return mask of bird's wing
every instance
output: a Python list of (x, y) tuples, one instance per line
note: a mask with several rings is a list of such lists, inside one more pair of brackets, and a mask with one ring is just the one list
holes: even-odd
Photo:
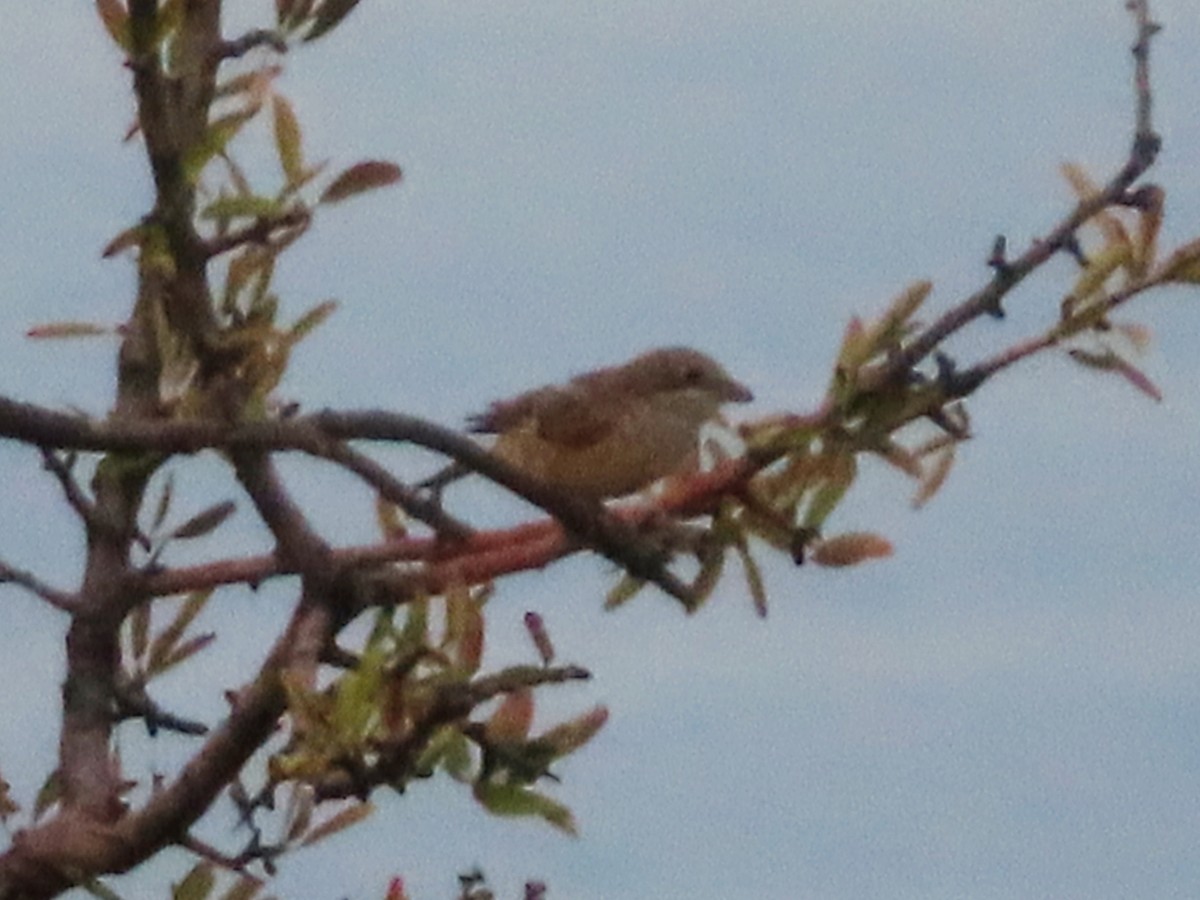
[(485, 433), (501, 433), (527, 426), (535, 428), (538, 436), (547, 441), (569, 447), (584, 447), (601, 440), (612, 431), (619, 411), (601, 400), (583, 383), (574, 381), (562, 386), (550, 386), (525, 393), (510, 399), (493, 403), (485, 413), (473, 417), (469, 423), (473, 431)]

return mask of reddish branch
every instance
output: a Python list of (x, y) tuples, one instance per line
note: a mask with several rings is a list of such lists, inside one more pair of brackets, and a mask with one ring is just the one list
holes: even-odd
[[(666, 567), (668, 553), (638, 531), (655, 511), (687, 516), (714, 512), (720, 496), (738, 491), (769, 458), (730, 462), (678, 485), (655, 505), (607, 511), (544, 487), (501, 463), (465, 436), (415, 418), (387, 412), (323, 413), (288, 420), (231, 425), (221, 421), (164, 421), (157, 394), (162, 365), (152, 315), (164, 310), (173, 333), (191, 341), (195, 358), (216, 368), (220, 351), (206, 268), (212, 254), (229, 247), (205, 243), (194, 230), (195, 190), (183, 164), (187, 152), (204, 140), (220, 61), (274, 40), (266, 31), (229, 43), (219, 33), (220, 0), (185, 0), (168, 78), (156, 46), (157, 0), (129, 0), (130, 59), (140, 123), (156, 188), (156, 204), (147, 221), (164, 235), (172, 267), (142, 266), (133, 315), (122, 337), (114, 412), (102, 423), (0, 398), (0, 435), (44, 449), (104, 452), (88, 499), (60, 458), (47, 450), (45, 459), (78, 514), (88, 539), (85, 571), (79, 592), (64, 595), (14, 567), (0, 566), (0, 578), (21, 584), (70, 614), (58, 775), (64, 791), (56, 813), (17, 834), (0, 860), (0, 900), (50, 897), (94, 876), (133, 868), (167, 845), (187, 842), (187, 832), (274, 732), (285, 709), (284, 672), (311, 682), (322, 654), (345, 622), (384, 590), (389, 600), (546, 564), (581, 547), (593, 547), (631, 572), (684, 599), (691, 593)], [(301, 575), (301, 594), (287, 628), (267, 654), (255, 678), (232, 697), (229, 716), (211, 732), (178, 776), (134, 810), (121, 799), (125, 779), (111, 751), (113, 730), (123, 711), (118, 633), (127, 612), (145, 597), (237, 581), (253, 584), (283, 572)], [(210, 448), (222, 449), (276, 544), (274, 555), (159, 572), (139, 572), (130, 560), (145, 484), (161, 460)], [(1128, 3), (1137, 24), (1135, 55), (1136, 131), (1129, 160), (1098, 193), (1080, 202), (1047, 236), (1010, 261), (997, 243), (991, 281), (906, 343), (900, 351), (862, 380), (864, 389), (902, 382), (950, 335), (981, 316), (999, 312), (1003, 296), (1052, 256), (1075, 247), (1075, 232), (1105, 207), (1131, 202), (1130, 188), (1156, 158), (1160, 140), (1151, 128), (1148, 49), (1155, 27), (1144, 0)], [(349, 468), (436, 533), (367, 548), (333, 549), (315, 532), (274, 471), (272, 452), (301, 451)], [(474, 534), (429, 504), (347, 443), (356, 440), (406, 442), (442, 453), (536, 504), (553, 518), (507, 530)], [(985, 364), (950, 386), (962, 396), (999, 368), (1042, 347), (1028, 344)], [(265, 224), (234, 235), (236, 243), (270, 238)], [(835, 411), (824, 408), (814, 419), (829, 422)]]

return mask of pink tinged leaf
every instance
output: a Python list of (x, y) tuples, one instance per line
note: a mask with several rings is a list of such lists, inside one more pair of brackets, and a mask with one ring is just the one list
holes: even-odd
[(507, 694), (499, 706), (488, 720), (485, 727), (485, 731), (488, 741), (494, 743), (515, 743), (523, 740), (528, 736), (534, 716), (534, 700), (531, 690), (522, 688)]
[(811, 558), (816, 564), (827, 567), (846, 567), (872, 559), (887, 557), (893, 554), (892, 544), (884, 538), (873, 533), (861, 532), (850, 532), (821, 541), (812, 548)]
[(1152, 380), (1143, 372), (1132, 364), (1125, 360), (1120, 360), (1114, 369), (1139, 391), (1157, 402), (1161, 402), (1163, 398), (1162, 392)]
[(537, 612), (529, 611), (524, 614), (524, 625), (537, 650), (543, 665), (548, 666), (553, 662), (555, 655), (555, 650), (547, 632), (542, 618)]
[(926, 504), (941, 488), (947, 479), (955, 459), (955, 444), (950, 444), (938, 454), (927, 474), (923, 475), (918, 489), (912, 501), (913, 508), (919, 508)]
[(128, 12), (121, 0), (96, 0), (96, 6), (104, 27), (114, 42), (124, 50), (130, 50), (131, 44), (128, 22)]
[(556, 757), (562, 757), (580, 748), (592, 739), (607, 722), (610, 714), (606, 706), (598, 705), (582, 715), (553, 727), (537, 738), (537, 742), (551, 748)]
[(26, 336), (35, 339), (49, 339), (109, 336), (116, 334), (117, 328), (82, 322), (58, 322), (33, 327), (27, 331)]
[(336, 203), (355, 195), (399, 182), (403, 176), (399, 166), (385, 161), (364, 161), (350, 167), (337, 176), (321, 195), (320, 203)]

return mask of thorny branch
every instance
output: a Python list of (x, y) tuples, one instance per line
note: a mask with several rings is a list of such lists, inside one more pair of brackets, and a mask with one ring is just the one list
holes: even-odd
[[(682, 482), (657, 502), (608, 510), (558, 493), (512, 470), (464, 435), (413, 417), (380, 411), (322, 412), (288, 419), (233, 424), (215, 419), (165, 419), (157, 391), (162, 362), (153, 335), (155, 309), (164, 313), (173, 331), (190, 341), (208, 376), (223, 362), (206, 267), (214, 255), (306, 225), (307, 219), (257, 221), (206, 243), (194, 230), (195, 190), (183, 167), (183, 155), (205, 137), (219, 63), (261, 46), (286, 49), (274, 31), (255, 31), (230, 41), (219, 35), (220, 0), (195, 0), (181, 5), (183, 20), (168, 76), (153, 45), (159, 7), (155, 0), (129, 0), (130, 66), (156, 192), (156, 206), (147, 220), (166, 236), (171, 271), (141, 270), (135, 313), (123, 334), (115, 412), (99, 422), (0, 397), (0, 436), (36, 446), (87, 530), (89, 549), (85, 578), (77, 595), (55, 590), (24, 571), (0, 563), (0, 580), (17, 584), (71, 615), (59, 773), (66, 787), (59, 811), (16, 835), (0, 860), (0, 899), (49, 897), (98, 874), (127, 870), (171, 843), (200, 848), (187, 832), (276, 730), (286, 708), (285, 676), (311, 683), (342, 625), (368, 605), (417, 597), (541, 565), (586, 546), (595, 548), (630, 572), (690, 604), (696, 592), (667, 569), (669, 555), (640, 529), (657, 514), (691, 517), (716, 513), (723, 496), (744, 496), (748, 481), (774, 461), (766, 456), (728, 461)], [(111, 752), (114, 725), (124, 716), (137, 715), (149, 725), (197, 734), (206, 727), (158, 709), (144, 693), (121, 681), (116, 635), (126, 612), (151, 597), (222, 584), (251, 583), (285, 573), (301, 575), (301, 594), (288, 624), (251, 682), (230, 696), (230, 710), (175, 778), (131, 810), (121, 796), (123, 776)], [(210, 562), (196, 567), (139, 572), (129, 559), (145, 483), (164, 459), (205, 449), (222, 450), (277, 546), (272, 555)], [(1120, 171), (1015, 259), (1007, 259), (1003, 239), (992, 248), (990, 282), (915, 335), (862, 381), (864, 391), (904, 382), (950, 336), (982, 316), (1001, 313), (1004, 296), (1057, 252), (1078, 253), (1077, 229), (1107, 207), (1140, 202), (1132, 186), (1155, 161), (1160, 141), (1152, 127), (1149, 49), (1155, 31), (1146, 0), (1129, 0), (1138, 33), (1134, 45), (1135, 133), (1130, 156)], [(276, 473), (272, 454), (297, 451), (344, 466), (434, 532), (369, 547), (335, 549), (317, 534)], [(350, 441), (409, 443), (446, 455), (531, 502), (553, 518), (499, 531), (476, 532), (442, 512), (359, 450)], [(1022, 343), (964, 372), (947, 374), (948, 394), (964, 397), (997, 371), (1053, 343), (1048, 338)], [(512, 674), (483, 678), (437, 698), (446, 717), (465, 716), (480, 700), (512, 689)], [(104, 452), (89, 499), (59, 451)], [(838, 426), (839, 411), (828, 405), (790, 421), (806, 427)], [(587, 674), (567, 667), (530, 673), (530, 685)], [(1115, 308), (1143, 287), (1132, 284), (1107, 301)], [(208, 847), (211, 860), (231, 859)]]

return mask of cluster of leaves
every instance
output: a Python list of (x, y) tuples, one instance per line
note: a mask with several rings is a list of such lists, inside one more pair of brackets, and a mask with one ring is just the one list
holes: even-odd
[[(394, 163), (366, 159), (325, 180), (326, 161), (310, 165), (304, 157), (301, 127), (291, 104), (277, 89), (276, 80), (282, 69), (271, 56), (217, 84), (208, 126), (182, 153), (184, 176), (202, 200), (197, 216), (204, 240), (203, 253), (210, 259), (224, 258), (224, 278), (213, 307), (221, 332), (215, 339), (231, 376), (238, 384), (235, 410), (229, 410), (230, 391), (225, 391), (218, 406), (199, 376), (203, 366), (191, 335), (179, 334), (160, 305), (149, 312), (162, 365), (159, 392), (164, 407), (179, 416), (234, 415), (243, 418), (262, 418), (268, 398), (284, 374), (292, 348), (335, 311), (336, 301), (321, 301), (287, 325), (279, 325), (279, 299), (271, 287), (279, 256), (309, 230), (315, 209), (400, 181), (401, 171)], [(175, 44), (185, 40), (183, 0), (167, 0), (158, 9), (150, 35), (134, 35), (129, 12), (121, 0), (96, 0), (101, 19), (116, 45), (131, 56), (153, 52), (164, 61), (168, 77), (181, 54)], [(231, 57), (260, 44), (282, 53), (291, 37), (310, 41), (334, 29), (357, 3), (343, 0), (281, 2), (277, 3), (278, 32), (252, 32), (241, 45), (228, 45)], [(270, 193), (257, 191), (230, 151), (232, 143), (250, 124), (269, 112), (282, 184)], [(163, 224), (151, 216), (113, 237), (103, 251), (105, 258), (136, 248), (140, 267), (173, 275), (176, 265)], [(82, 322), (56, 322), (31, 328), (29, 336), (50, 338), (121, 334), (122, 328)], [(141, 131), (135, 122), (127, 137)]]
[[(550, 765), (583, 746), (601, 728), (608, 714), (601, 706), (535, 736), (530, 734), (535, 708), (532, 687), (549, 680), (584, 676), (581, 670), (516, 665), (485, 676), (479, 675), (485, 634), (483, 607), (488, 591), (455, 588), (439, 598), (406, 604), (401, 625), (393, 608), (380, 609), (362, 651), (328, 688), (314, 691), (298, 681), (286, 682), (294, 731), (287, 747), (272, 757), (269, 768), (271, 781), (308, 785), (320, 797), (364, 796), (377, 785), (386, 785), (402, 793), (413, 778), (429, 778), (439, 770), (470, 786), (482, 807), (498, 815), (536, 816), (569, 833), (575, 833), (573, 817), (565, 807), (534, 789), (533, 784), (550, 776)], [(476, 706), (495, 696), (501, 700), (484, 721), (473, 721), (467, 716)], [(440, 611), (441, 628), (434, 629), (430, 612)]]
[[(1073, 247), (1081, 268), (1073, 288), (1061, 299), (1059, 319), (1047, 337), (1063, 343), (1070, 358), (1089, 369), (1116, 374), (1157, 402), (1163, 396), (1151, 379), (1136, 365), (1132, 357), (1145, 348), (1149, 341), (1149, 330), (1139, 323), (1113, 320), (1110, 312), (1133, 296), (1156, 286), (1200, 284), (1200, 239), (1183, 245), (1164, 259), (1159, 259), (1159, 234), (1163, 218), (1165, 194), (1157, 185), (1147, 185), (1135, 192), (1125, 208), (1103, 210), (1091, 220), (1100, 239), (1095, 247)], [(1065, 163), (1062, 172), (1081, 202), (1096, 195), (1099, 189), (1081, 166)]]

